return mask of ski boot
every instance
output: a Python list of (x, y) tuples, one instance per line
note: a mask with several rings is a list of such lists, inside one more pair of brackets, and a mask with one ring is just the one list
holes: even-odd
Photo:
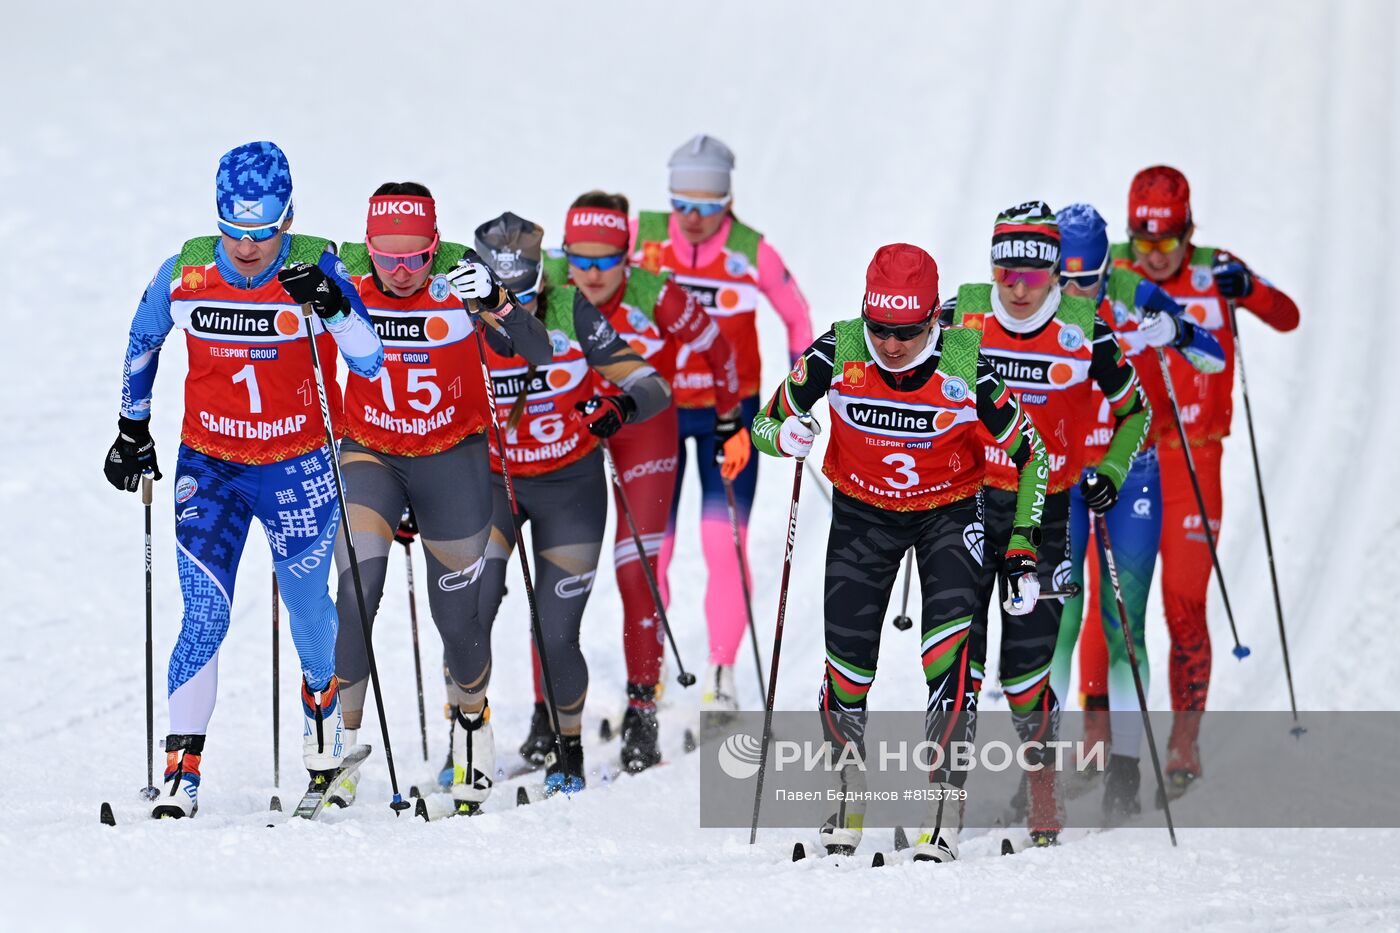
[(1083, 733), (1082, 746), (1085, 754), (1076, 760), (1076, 768), (1065, 773), (1064, 789), (1067, 799), (1075, 799), (1092, 791), (1102, 782), (1104, 770), (1093, 763), (1100, 749), (1103, 754), (1102, 760), (1106, 761), (1111, 747), (1111, 718), (1108, 708), (1108, 698), (1102, 695), (1081, 695), (1081, 703), (1083, 710)]
[[(819, 830), (819, 842), (829, 855), (853, 855), (862, 838), (866, 803), (864, 797), (867, 787), (864, 773), (852, 763), (841, 768), (837, 789), (840, 796), (840, 802), (835, 813), (828, 817)], [(835, 750), (829, 746), (830, 752)]]
[(552, 739), (545, 761), (546, 768), (545, 793), (547, 797), (561, 792), (570, 795), (584, 789), (586, 785), (583, 748), (580, 735), (563, 735), (562, 740), (564, 757), (561, 761)]
[(519, 749), (519, 753), (524, 760), (537, 768), (544, 765), (554, 745), (554, 735), (547, 706), (542, 702), (537, 702), (532, 716), (529, 733)]
[(949, 862), (957, 859), (960, 827), (963, 807), (962, 791), (949, 783), (930, 783), (929, 789), (940, 794), (940, 798), (929, 801), (928, 810), (911, 849), (913, 860), (917, 862), (929, 861), (938, 863)]
[[(357, 790), (359, 771), (355, 769), (340, 776), (328, 792), (326, 798), (328, 803), (339, 808), (346, 808), (353, 804)], [(353, 748), (357, 743), (357, 737), (358, 729), (344, 729), (342, 736), (343, 744), (346, 749)]]
[(625, 769), (632, 773), (641, 772), (659, 763), (662, 757), (659, 745), (659, 731), (655, 703), (655, 686), (629, 683), (627, 688), (629, 703), (621, 724), (621, 760)]
[(733, 665), (719, 665), (711, 663), (707, 666), (704, 682), (704, 691), (701, 698), (701, 743), (706, 744), (720, 737), (733, 720), (738, 708), (734, 669)]
[(1116, 825), (1140, 813), (1141, 805), (1139, 801), (1140, 763), (1138, 758), (1124, 755), (1112, 754), (1109, 758), (1105, 781), (1102, 811), (1108, 825)]
[(454, 764), (451, 791), (457, 813), (468, 815), (477, 813), (492, 790), (495, 761), (493, 732), (490, 720), (489, 702), (478, 714), (466, 714), (459, 709), (455, 711), (452, 753)]
[(164, 774), (164, 789), (153, 805), (151, 815), (153, 819), (193, 817), (198, 811), (197, 797), (200, 780), (200, 760), (205, 739), (205, 735), (169, 735), (165, 741), (166, 757), (166, 766)]
[(309, 774), (308, 792), (317, 791), (329, 792), (329, 782), (339, 768), (345, 751), (342, 713), (338, 692), (338, 679), (333, 675), (326, 687), (313, 692), (304, 677), (302, 693), (304, 720), (303, 743), (303, 762)]
[[(1166, 791), (1169, 799), (1174, 800), (1183, 795), (1202, 774), (1197, 738), (1202, 714), (1198, 711), (1179, 711), (1173, 716), (1173, 726), (1168, 746), (1168, 759), (1166, 767)], [(1160, 810), (1163, 806), (1159, 790), (1157, 806)]]
[(1058, 844), (1058, 835), (1063, 823), (1056, 796), (1056, 772), (1048, 766), (1028, 773), (1029, 799), (1028, 827), (1033, 847), (1046, 847)]

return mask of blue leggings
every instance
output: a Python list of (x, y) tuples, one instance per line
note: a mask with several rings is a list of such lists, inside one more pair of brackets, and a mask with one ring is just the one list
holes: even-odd
[[(1115, 506), (1105, 515), (1144, 688), (1151, 684), (1145, 637), (1145, 613), (1160, 543), (1162, 523), (1162, 502), (1157, 453), (1154, 447), (1135, 457)], [(1109, 655), (1108, 695), (1110, 711), (1134, 715), (1113, 715), (1113, 753), (1137, 757), (1141, 736), (1139, 706), (1116, 604), (1103, 553), (1103, 542), (1098, 540), (1099, 560), (1098, 572), (1100, 613)], [(1086, 593), (1065, 603), (1051, 673), (1051, 684), (1057, 696), (1067, 696), (1071, 664), (1083, 617), (1086, 598), (1094, 594)], [(1084, 562), (1092, 519), (1076, 484), (1070, 491), (1070, 543), (1071, 581), (1084, 586)]]
[(326, 687), (334, 673), (337, 614), (327, 588), (339, 515), (334, 476), (325, 447), (283, 462), (261, 465), (237, 464), (209, 457), (182, 445), (177, 462), (175, 493), (177, 560), (184, 606), (180, 633), (170, 660), (168, 678), (171, 734), (205, 734), (216, 701), (218, 651), (228, 628), (238, 564), (252, 517), (260, 520), (271, 546), (281, 597), (289, 609), (290, 628), (308, 686), (314, 691)]

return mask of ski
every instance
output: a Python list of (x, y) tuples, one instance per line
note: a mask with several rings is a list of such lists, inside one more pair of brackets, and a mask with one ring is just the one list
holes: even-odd
[(452, 800), (449, 808), (444, 810), (439, 807), (430, 807), (429, 800), (439, 798), (446, 795), (434, 794), (427, 797), (418, 797), (415, 803), (414, 816), (426, 822), (433, 822), (460, 816), (474, 816), (482, 812), (482, 802)]
[(321, 812), (328, 807), (327, 793), (340, 779), (359, 768), (372, 751), (370, 745), (356, 745), (345, 754), (339, 767), (333, 771), (316, 773), (311, 780), (310, 785), (293, 812), (293, 817), (311, 820), (317, 819)]

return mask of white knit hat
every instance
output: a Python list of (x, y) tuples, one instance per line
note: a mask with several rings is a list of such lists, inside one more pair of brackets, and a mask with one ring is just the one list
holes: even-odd
[(670, 170), (670, 190), (708, 192), (723, 196), (730, 193), (730, 175), (735, 163), (734, 154), (724, 143), (713, 137), (703, 134), (698, 134), (673, 153), (668, 163)]

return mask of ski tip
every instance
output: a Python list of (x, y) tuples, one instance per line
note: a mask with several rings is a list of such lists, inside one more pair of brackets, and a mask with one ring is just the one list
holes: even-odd
[(693, 752), (698, 748), (698, 744), (696, 740), (695, 734), (692, 729), (687, 728), (684, 733), (683, 744), (684, 750), (687, 754)]
[(418, 798), (422, 797), (419, 786), (415, 784), (410, 786), (409, 793), (410, 798)]
[(529, 796), (527, 789), (523, 786), (517, 787), (516, 796), (516, 807), (527, 805), (531, 802)]
[(1233, 655), (1239, 660), (1243, 660), (1251, 654), (1251, 650), (1246, 646), (1241, 644), (1235, 646), (1232, 650)]
[(882, 852), (876, 852), (872, 858), (871, 867), (884, 867), (886, 863), (884, 855)]
[(102, 825), (111, 826), (116, 826), (114, 814), (109, 802), (103, 801), (100, 806), (99, 818)]
[(791, 859), (794, 862), (802, 861), (807, 857), (806, 848), (802, 842), (796, 842), (794, 846)]
[(426, 822), (430, 821), (425, 798), (418, 797), (414, 809), (414, 816), (420, 818)]
[(1010, 838), (1002, 838), (1000, 846), (1000, 852), (1002, 856), (1014, 855), (1016, 852), (1015, 846)]
[(896, 827), (894, 830), (894, 845), (895, 851), (902, 851), (909, 848), (909, 843), (906, 832), (903, 827)]
[(283, 808), (282, 803), (279, 796), (275, 794), (271, 796), (269, 807), (269, 812), (282, 812)]
[(613, 736), (613, 731), (611, 725), (610, 720), (605, 717), (601, 722), (599, 732), (599, 739), (604, 742), (610, 742)]

